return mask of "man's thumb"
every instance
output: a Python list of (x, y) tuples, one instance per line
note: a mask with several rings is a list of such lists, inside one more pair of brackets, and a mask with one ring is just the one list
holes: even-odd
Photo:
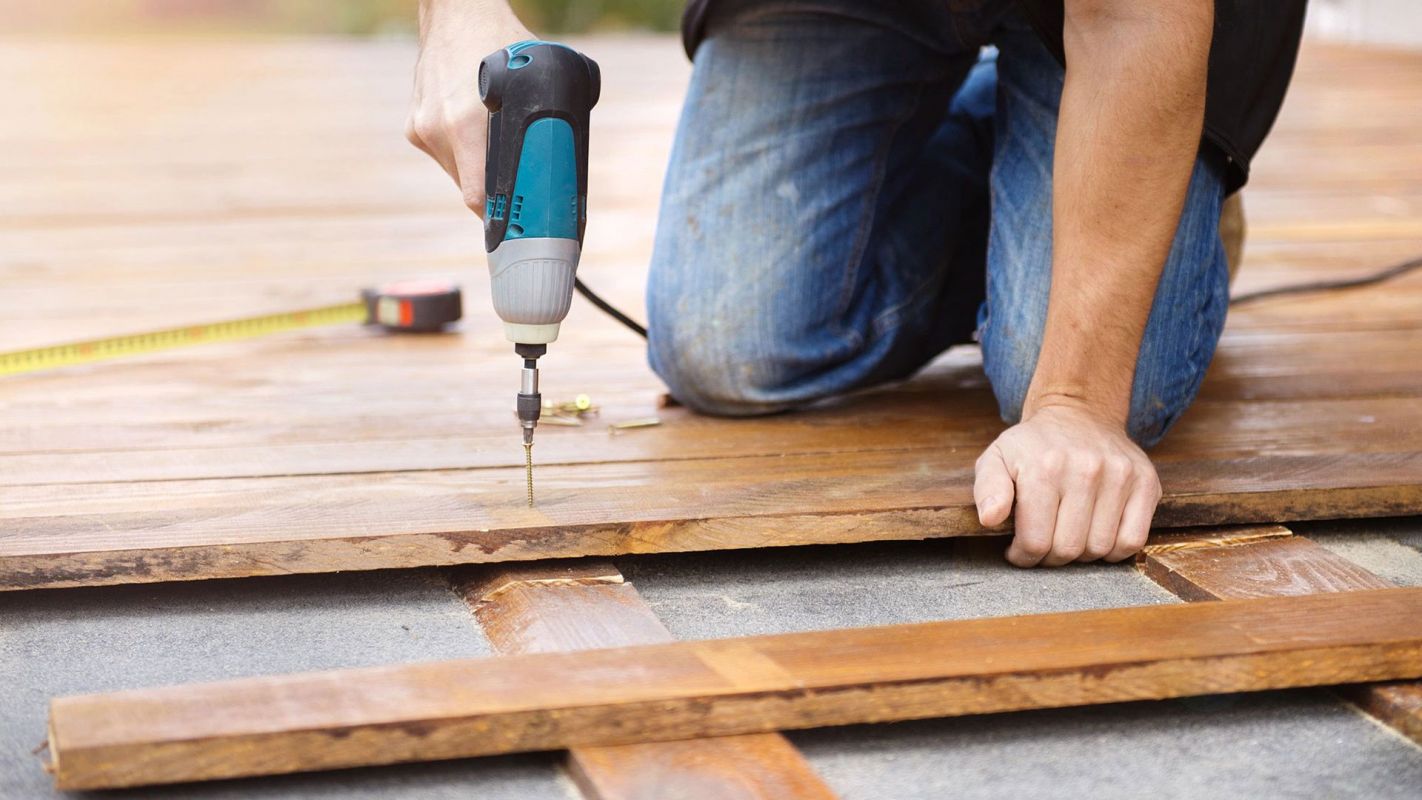
[(977, 461), (975, 468), (974, 496), (980, 522), (984, 527), (995, 527), (1005, 522), (1012, 510), (1015, 493), (1015, 486), (1007, 466), (996, 446), (989, 448)]

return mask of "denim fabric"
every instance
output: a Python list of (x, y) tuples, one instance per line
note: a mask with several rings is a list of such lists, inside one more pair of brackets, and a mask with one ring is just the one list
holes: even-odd
[[(1010, 13), (1011, 0), (960, 0), (916, 6), (825, 1), (717, 3), (698, 53), (664, 189), (648, 289), (650, 363), (680, 401), (709, 414), (746, 415), (780, 411), (839, 393), (909, 376), (945, 349), (978, 336), (986, 368), (1005, 421), (1016, 422), (1038, 358), (1050, 286), (1052, 157), (1063, 71), (1030, 30)], [(1222, 166), (1203, 155), (1193, 172), (1184, 213), (1152, 307), (1134, 378), (1129, 433), (1146, 446), (1158, 440), (1195, 396), (1224, 324), (1229, 279), (1217, 226), (1224, 192)], [(979, 55), (991, 43), (997, 54)]]

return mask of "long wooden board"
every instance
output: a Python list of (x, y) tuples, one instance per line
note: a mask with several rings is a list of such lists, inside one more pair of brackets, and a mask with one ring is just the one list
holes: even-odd
[[(950, 537), (982, 533), (971, 498), (973, 449), (902, 451), (576, 465), (538, 469), (538, 507), (523, 506), (521, 468), (104, 485), (79, 492), (66, 485), (9, 489), (0, 512), (0, 589), (42, 588), (607, 555)], [(1405, 514), (1422, 512), (1422, 451), (1165, 462), (1159, 468), (1165, 492), (1155, 524), (1172, 526)]]
[[(232, 407), (213, 418), (217, 402), (184, 396), (182, 406), (199, 411), (177, 413), (166, 397), (148, 405), (135, 398), (124, 422), (98, 434), (79, 417), (61, 421), (35, 407), (11, 407), (9, 418), (17, 428), (0, 432), (15, 448), (47, 446), (48, 451), (0, 454), (0, 486), (75, 485), (209, 479), (521, 467), (524, 455), (511, 433), (507, 408), (481, 408), (450, 401), (372, 403), (364, 412), (371, 422), (342, 430), (344, 420), (306, 407), (296, 398), (250, 398), (245, 409)], [(543, 426), (535, 453), (543, 465), (797, 454), (843, 455), (868, 451), (982, 449), (1004, 428), (980, 370), (974, 367), (926, 375), (908, 387), (793, 415), (743, 420), (722, 420), (697, 415), (684, 408), (658, 409), (654, 388), (614, 390), (617, 376), (605, 377), (599, 401), (609, 406), (608, 414), (579, 428)], [(1224, 389), (1247, 400), (1202, 400), (1152, 456), (1159, 461), (1220, 459), (1279, 454), (1326, 456), (1337, 452), (1395, 452), (1422, 449), (1422, 403), (1408, 391), (1422, 392), (1422, 371), (1352, 373), (1340, 364), (1318, 363), (1312, 372), (1273, 377), (1261, 366), (1259, 374), (1233, 379)], [(1328, 398), (1325, 388), (1343, 381), (1378, 393), (1368, 397)], [(610, 422), (658, 416), (659, 425), (611, 436)], [(350, 390), (357, 395), (377, 392), (376, 382)], [(192, 433), (207, 423), (215, 430), (211, 435)], [(980, 385), (961, 389), (953, 385), (960, 380)], [(1406, 346), (1422, 349), (1422, 334)], [(508, 398), (486, 398), (488, 407)]]
[(1389, 679), (1422, 677), (1422, 589), (1387, 589), (1296, 597), (1155, 606), (654, 645), (577, 653), (550, 653), (264, 678), (53, 699), (49, 742), (57, 784), (66, 789), (127, 786), (575, 747), (612, 745), (802, 728)]
[[(1305, 595), (1386, 588), (1394, 585), (1304, 537), (1292, 536), (1287, 529), (1277, 528), (1267, 531), (1228, 531), (1161, 537), (1151, 542), (1136, 561), (1144, 573), (1182, 598), (1193, 601)], [(1422, 682), (1403, 682), (1342, 687), (1341, 692), (1360, 707), (1422, 745)]]
[[(463, 568), (450, 577), (453, 587), (466, 599), (494, 648), (502, 655), (574, 651), (675, 641), (669, 632), (634, 588), (611, 563), (580, 561), (491, 568)], [(777, 732), (713, 738), (600, 747), (574, 747), (568, 752), (568, 771), (588, 800), (815, 800), (833, 800), (836, 796), (790, 742)]]

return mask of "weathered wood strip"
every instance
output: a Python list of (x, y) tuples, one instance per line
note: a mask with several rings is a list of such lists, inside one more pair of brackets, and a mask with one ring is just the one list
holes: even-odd
[[(1296, 597), (1320, 593), (1347, 592), (1387, 588), (1394, 585), (1304, 537), (1291, 536), (1286, 529), (1276, 527), (1267, 532), (1274, 535), (1259, 535), (1259, 531), (1223, 531), (1161, 537), (1151, 542), (1136, 562), (1147, 576), (1186, 600), (1201, 601), (1285, 596)], [(1339, 687), (1340, 693), (1376, 717), (1422, 745), (1422, 683), (1408, 682)], [(1413, 611), (1422, 614), (1422, 605)]]
[[(451, 576), (452, 584), (470, 606), (492, 644), (501, 655), (575, 651), (675, 641), (635, 589), (611, 563), (581, 560), (494, 568), (462, 568)], [(568, 752), (568, 771), (589, 800), (663, 800), (667, 798), (695, 798), (699, 800), (830, 800), (836, 796), (793, 745), (778, 732), (737, 736), (603, 747), (574, 747)]]
[(1415, 681), (1400, 681), (1380, 683), (1337, 686), (1336, 691), (1368, 713), (1418, 744), (1422, 746), (1422, 683)]
[(1182, 598), (1192, 601), (1304, 595), (1313, 593), (1388, 588), (1393, 584), (1304, 538), (1291, 535), (1285, 527), (1273, 526), (1265, 529), (1266, 536), (1249, 529), (1242, 531), (1229, 530), (1161, 536), (1154, 539), (1137, 558), (1138, 567), (1149, 577)]
[(1295, 597), (1141, 607), (666, 644), (572, 653), (550, 653), (306, 674), (53, 699), (49, 740), (57, 784), (64, 789), (116, 787), (451, 758), (522, 751), (625, 744), (827, 726), (1317, 685), (1422, 677), (1422, 589), (1386, 589)]
[[(90, 436), (93, 450), (0, 454), (0, 487), (25, 486), (521, 467), (523, 455), (510, 433), (506, 396), (471, 405), (448, 399), (371, 402), (359, 425), (302, 405), (298, 398), (249, 398), (248, 408), (231, 399), (219, 413), (217, 401), (186, 398), (201, 412), (162, 419), (153, 412), (170, 407), (159, 401), (150, 409), (135, 400), (132, 415), (101, 436)], [(975, 368), (929, 376), (921, 383), (791, 415), (741, 420), (714, 419), (680, 408), (660, 409), (653, 388), (623, 389), (612, 375), (598, 396), (607, 413), (576, 428), (544, 424), (536, 453), (541, 464), (587, 464), (604, 462), (960, 448), (982, 450), (1004, 427), (980, 370)], [(1201, 401), (1152, 455), (1158, 461), (1222, 459), (1267, 455), (1329, 455), (1335, 453), (1422, 451), (1422, 400), (1415, 396), (1323, 400), (1322, 395), (1306, 401)], [(1298, 391), (1356, 376), (1361, 386), (1383, 387), (1388, 379), (1376, 372), (1364, 377), (1324, 366), (1311, 376), (1287, 376), (1277, 383), (1265, 374), (1233, 382), (1235, 392), (1248, 395)], [(7, 432), (10, 439), (54, 448), (64, 441), (73, 443), (94, 426), (77, 419), (43, 422), (39, 411), (16, 411), (28, 424)], [(609, 422), (657, 416), (662, 425), (610, 436)], [(1422, 370), (1406, 377), (1422, 394)], [(379, 391), (374, 385), (362, 385), (351, 394)], [(210, 435), (196, 432), (208, 426), (219, 432)]]
[[(522, 469), (482, 470), (97, 485), (78, 491), (68, 485), (9, 489), (0, 512), (0, 589), (43, 588), (576, 557), (931, 538), (983, 534), (971, 498), (973, 449), (596, 464), (537, 469), (538, 507), (524, 507)], [(1162, 527), (1422, 513), (1422, 452), (1271, 457), (1160, 463), (1165, 495), (1155, 520)]]

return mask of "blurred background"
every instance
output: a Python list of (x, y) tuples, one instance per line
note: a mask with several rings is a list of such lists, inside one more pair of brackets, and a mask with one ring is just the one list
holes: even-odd
[[(4, 20), (2, 33), (134, 34), (145, 33), (252, 35), (290, 34), (368, 36), (413, 35), (416, 0), (46, 0), (0, 0), (0, 19)], [(684, 0), (513, 0), (512, 4), (530, 29), (551, 34), (621, 31), (676, 31)], [(1422, 46), (1422, 4), (1414, 0), (1310, 0), (1309, 31), (1314, 38), (1388, 45)]]
[[(50, 0), (40, 3), (29, 0), (0, 0), (5, 32), (56, 33), (295, 34), (369, 36), (414, 34), (416, 0)], [(684, 0), (515, 0), (512, 4), (529, 27), (552, 34), (635, 30), (668, 31), (677, 29)]]

